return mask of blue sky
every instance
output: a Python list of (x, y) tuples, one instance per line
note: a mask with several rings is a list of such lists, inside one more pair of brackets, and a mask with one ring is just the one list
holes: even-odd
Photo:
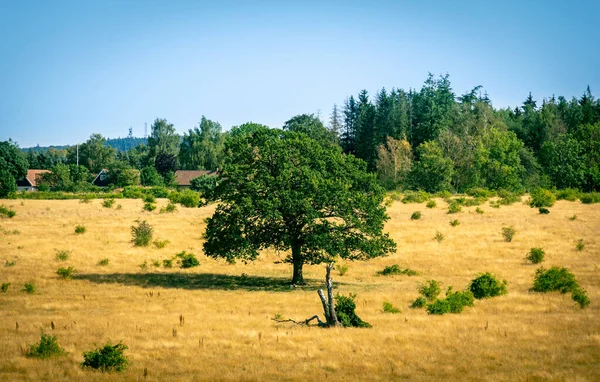
[(327, 121), (334, 103), (342, 104), (345, 98), (366, 88), (371, 94), (382, 88), (420, 88), (428, 73), (449, 74), (455, 93), (461, 94), (481, 84), (497, 107), (520, 105), (530, 91), (537, 100), (554, 95), (580, 96), (588, 84), (595, 95), (600, 95), (600, 2), (590, 1), (299, 1), (111, 1), (22, 1), (0, 0), (0, 140), (11, 138), (22, 146), (71, 144), (84, 141), (94, 132), (109, 137), (126, 136), (130, 125), (135, 136), (143, 136), (145, 121), (149, 127), (155, 118), (167, 118), (181, 134), (196, 125), (202, 116), (218, 121), (225, 129), (250, 121), (277, 127), (296, 114), (318, 112)]

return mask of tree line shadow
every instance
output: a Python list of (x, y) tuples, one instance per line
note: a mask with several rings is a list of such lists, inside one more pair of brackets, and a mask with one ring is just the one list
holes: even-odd
[(239, 276), (209, 273), (197, 274), (167, 273), (113, 273), (107, 274), (85, 273), (73, 275), (73, 279), (84, 280), (100, 284), (118, 284), (148, 288), (173, 288), (193, 290), (238, 290), (288, 292), (298, 289), (305, 290), (316, 290), (325, 286), (322, 280), (306, 279), (306, 285), (298, 286), (290, 286), (290, 278), (276, 277), (267, 277), (243, 275)]

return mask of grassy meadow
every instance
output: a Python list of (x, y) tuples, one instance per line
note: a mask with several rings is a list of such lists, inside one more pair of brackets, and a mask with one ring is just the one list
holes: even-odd
[[(356, 293), (357, 315), (374, 326), (370, 329), (324, 329), (271, 321), (276, 314), (299, 321), (323, 311), (315, 289), (323, 285), (325, 265), (305, 266), (306, 288), (290, 288), (291, 265), (283, 262), (287, 254), (268, 251), (254, 263), (229, 265), (223, 261), (206, 258), (201, 251), (206, 217), (210, 216), (215, 206), (193, 209), (179, 207), (174, 213), (158, 213), (168, 202), (159, 198), (157, 211), (142, 211), (142, 200), (117, 200), (112, 208), (103, 208), (101, 199), (82, 204), (77, 200), (58, 201), (4, 200), (0, 203), (17, 211), (15, 218), (0, 218), (0, 283), (11, 283), (0, 299), (0, 380), (84, 380), (88, 381), (121, 380), (178, 381), (201, 380), (422, 380), (568, 380), (591, 381), (600, 379), (600, 204), (589, 205), (559, 200), (546, 216), (522, 203), (492, 209), (486, 202), (483, 215), (475, 212), (476, 207), (462, 207), (462, 212), (450, 215), (442, 198), (432, 210), (421, 204), (393, 203), (387, 210), (391, 218), (386, 227), (398, 245), (397, 254), (365, 262), (341, 262), (350, 268), (344, 276), (333, 273), (337, 291), (343, 294)], [(433, 278), (456, 290), (465, 288), (476, 274), (488, 271), (508, 281), (508, 295), (477, 301), (460, 314), (428, 315), (425, 310), (408, 308), (418, 294), (417, 285)], [(541, 247), (546, 251), (545, 267), (566, 266), (588, 292), (592, 304), (583, 310), (571, 300), (570, 294), (529, 292), (538, 265), (529, 264), (523, 259), (532, 247)], [(81, 369), (82, 353), (109, 341), (126, 343), (131, 367), (122, 373), (102, 373)], [(68, 354), (46, 360), (25, 357), (22, 351), (40, 340), (40, 329), (55, 336)], [(154, 228), (154, 239), (170, 241), (164, 248), (132, 246), (130, 228), (137, 219), (148, 221)], [(201, 266), (188, 269), (156, 267), (152, 264), (184, 251), (196, 254)], [(417, 276), (378, 276), (376, 272), (393, 263), (420, 272)], [(71, 280), (63, 280), (55, 273), (59, 267), (73, 266), (77, 272)], [(517, 232), (512, 242), (504, 242), (500, 229), (513, 225)], [(382, 306), (386, 300), (402, 311), (397, 314), (383, 313)], [(31, 280), (38, 289), (33, 295), (20, 291)], [(56, 260), (56, 251), (70, 251), (67, 261)], [(586, 248), (576, 251), (576, 241), (583, 238)], [(409, 219), (415, 210), (423, 213), (420, 220)], [(87, 227), (84, 234), (75, 234), (77, 224)], [(438, 230), (445, 238), (440, 242), (433, 239)], [(448, 224), (457, 218), (461, 225)], [(107, 257), (108, 265), (97, 264)]]

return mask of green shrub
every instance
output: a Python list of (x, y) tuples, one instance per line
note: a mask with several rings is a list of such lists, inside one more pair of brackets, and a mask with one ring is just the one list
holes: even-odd
[(104, 258), (104, 259), (99, 260), (97, 264), (97, 265), (101, 266), (105, 266), (109, 265), (109, 260), (108, 258)]
[(83, 225), (77, 225), (75, 228), (75, 233), (78, 234), (82, 234), (86, 232), (86, 227)]
[(10, 287), (11, 283), (2, 283), (0, 287), (0, 291), (1, 293), (5, 293), (7, 292), (9, 287)]
[(71, 251), (67, 250), (56, 250), (55, 255), (55, 259), (58, 261), (64, 261), (68, 260), (71, 254)]
[(499, 190), (497, 195), (501, 198), (496, 203), (500, 205), (504, 205), (508, 206), (521, 201), (521, 197), (519, 194), (512, 192), (504, 190)]
[(558, 291), (561, 293), (571, 292), (571, 296), (574, 301), (579, 304), (582, 309), (591, 304), (586, 290), (580, 287), (574, 275), (565, 268), (553, 267), (547, 270), (543, 268), (536, 270), (536, 274), (534, 278), (534, 284), (532, 290), (536, 292), (545, 292)]
[(148, 266), (147, 260), (144, 261), (144, 262), (138, 265), (138, 267), (142, 270), (146, 270)]
[(600, 193), (596, 192), (591, 192), (593, 193), (586, 193), (581, 195), (580, 198), (581, 203), (585, 204), (589, 204), (600, 203)]
[(441, 233), (438, 231), (437, 230), (435, 237), (434, 235), (434, 240), (435, 240), (439, 243), (440, 243), (444, 240), (445, 236)]
[(581, 288), (577, 288), (572, 291), (572, 300), (579, 304), (581, 308), (583, 308), (587, 307), (590, 303), (590, 301), (586, 291)]
[(153, 260), (152, 263), (152, 265), (156, 268), (160, 267), (161, 266), (161, 262), (158, 260)]
[(164, 260), (163, 261), (163, 267), (168, 268), (172, 268), (173, 266), (174, 259), (166, 259)]
[(116, 208), (117, 210), (121, 210), (122, 209), (122, 205), (120, 204), (118, 204)]
[(15, 215), (16, 217), (16, 211), (13, 210), (9, 208), (6, 208), (4, 205), (0, 205), (0, 217), (2, 217), (13, 218)]
[(442, 190), (435, 193), (435, 196), (443, 199), (447, 199), (451, 197), (452, 197), (452, 193), (446, 190)]
[(173, 192), (169, 195), (169, 199), (174, 203), (178, 203), (184, 206), (184, 207), (193, 208), (200, 206), (201, 202), (201, 197), (199, 193), (195, 191), (189, 190), (184, 190), (177, 192)]
[(159, 212), (162, 213), (171, 213), (175, 211), (176, 211), (177, 208), (175, 204), (171, 202), (169, 202), (166, 207), (162, 207)]
[(426, 207), (429, 208), (435, 208), (437, 205), (435, 201), (433, 200), (431, 200), (427, 202)]
[(31, 294), (35, 293), (37, 290), (37, 288), (33, 281), (31, 281), (24, 284), (24, 288), (21, 290), (26, 293)]
[(418, 275), (418, 272), (407, 268), (406, 269), (402, 269), (398, 264), (394, 264), (390, 266), (386, 266), (382, 271), (378, 271), (377, 274), (380, 275), (386, 276), (393, 275), (406, 275), (411, 276)]
[(575, 189), (568, 188), (566, 189), (557, 191), (556, 194), (556, 199), (559, 200), (576, 201), (580, 198), (581, 194), (579, 190)]
[(575, 214), (569, 217), (570, 222), (571, 221), (573, 221), (577, 219), (577, 215)]
[(475, 211), (477, 212), (475, 213), (482, 214), (484, 213), (484, 210), (479, 207), (477, 207)]
[(513, 238), (516, 233), (516, 230), (514, 229), (515, 228), (511, 226), (509, 227), (503, 227), (502, 230), (502, 235), (503, 237), (505, 242), (511, 242)]
[(448, 207), (448, 214), (452, 214), (456, 213), (461, 212), (462, 208), (460, 204), (456, 202), (451, 202)]
[(459, 313), (463, 311), (465, 306), (474, 306), (474, 295), (469, 291), (459, 291), (453, 292), (451, 286), (447, 291), (445, 299), (438, 299), (427, 305), (426, 307), (428, 314), (441, 315), (448, 313)]
[(154, 240), (153, 244), (157, 249), (161, 249), (165, 247), (166, 245), (170, 243), (170, 241), (168, 240), (160, 240), (156, 239), (158, 240)]
[(531, 248), (530, 252), (528, 254), (525, 259), (531, 262), (531, 263), (536, 264), (541, 263), (544, 259), (545, 253), (543, 249), (541, 248)]
[(507, 293), (507, 283), (506, 279), (501, 282), (493, 275), (487, 272), (480, 275), (472, 280), (468, 288), (475, 298), (480, 299), (493, 297), (503, 295)]
[(59, 267), (56, 273), (58, 275), (62, 278), (65, 279), (71, 279), (76, 272), (75, 268), (71, 266), (67, 267), (69, 268)]
[(402, 312), (401, 311), (401, 310), (393, 306), (392, 303), (386, 301), (384, 302), (383, 303), (383, 312), (386, 313), (390, 313), (394, 314)]
[(148, 246), (152, 239), (153, 233), (153, 229), (151, 225), (145, 221), (135, 220), (139, 224), (136, 226), (131, 226), (131, 231), (132, 237), (131, 242), (136, 246)]
[(541, 207), (552, 207), (556, 200), (556, 198), (553, 192), (549, 190), (538, 188), (531, 193), (531, 197), (529, 201), (529, 205), (533, 208), (534, 207), (538, 208)]
[(417, 211), (415, 212), (413, 212), (411, 216), (411, 220), (419, 220), (421, 217), (421, 212)]
[(125, 345), (119, 342), (117, 345), (113, 345), (109, 342), (104, 347), (95, 349), (88, 352), (83, 352), (84, 362), (80, 365), (84, 368), (89, 368), (102, 371), (103, 372), (109, 372), (114, 371), (119, 372), (125, 370), (128, 366), (129, 363), (127, 357), (124, 356), (124, 351), (129, 348)]
[(145, 194), (143, 201), (146, 203), (155, 203), (156, 201), (156, 199), (154, 195), (152, 194)]
[(421, 284), (418, 288), (418, 292), (428, 301), (434, 301), (441, 292), (441, 290), (439, 282), (435, 280), (428, 280), (425, 284)]
[(496, 196), (496, 192), (492, 190), (490, 190), (483, 188), (473, 188), (475, 189), (470, 189), (466, 191), (466, 194), (472, 197), (479, 198), (488, 198)]
[(157, 208), (155, 204), (149, 203), (145, 203), (143, 207), (143, 210), (148, 211), (150, 212), (155, 210)]
[(442, 315), (450, 312), (450, 307), (447, 301), (445, 300), (435, 300), (435, 301), (431, 303), (426, 305), (426, 309), (428, 314), (438, 315)]
[(576, 250), (580, 252), (585, 248), (585, 245), (583, 239), (579, 239), (576, 243)]
[(11, 261), (7, 260), (5, 262), (5, 267), (11, 267), (16, 265), (16, 261), (15, 260)]
[(372, 327), (370, 324), (362, 320), (355, 312), (356, 306), (355, 302), (356, 294), (350, 294), (349, 296), (345, 296), (338, 294), (335, 297), (335, 311), (339, 322), (345, 327)]
[(423, 203), (431, 199), (431, 194), (428, 193), (424, 191), (416, 191), (412, 192), (407, 192), (403, 198), (402, 199), (402, 203), (406, 204), (413, 203)]
[(452, 219), (449, 223), (450, 225), (454, 227), (460, 225), (460, 224), (459, 220), (455, 219), (453, 221)]
[(29, 349), (26, 353), (26, 357), (31, 357), (45, 359), (55, 356), (61, 355), (65, 353), (58, 343), (56, 336), (46, 335), (42, 330), (40, 342), (32, 345), (31, 344)]
[(410, 308), (414, 309), (426, 307), (427, 301), (425, 297), (418, 297), (412, 304), (411, 302)]
[(349, 266), (346, 264), (336, 264), (336, 266), (335, 267), (338, 272), (340, 276), (344, 276), (348, 271), (349, 270)]
[(195, 267), (200, 265), (199, 261), (196, 259), (195, 255), (191, 253), (187, 253), (183, 251), (175, 255), (179, 261), (181, 269), (182, 268), (188, 268)]
[(92, 200), (94, 198), (88, 195), (83, 195), (80, 199), (80, 203), (89, 204)]
[(549, 214), (550, 212), (547, 208), (543, 207), (541, 207), (538, 209), (540, 214)]
[(115, 202), (115, 199), (111, 198), (109, 199), (104, 199), (103, 204), (102, 202), (103, 207), (108, 208), (112, 208)]

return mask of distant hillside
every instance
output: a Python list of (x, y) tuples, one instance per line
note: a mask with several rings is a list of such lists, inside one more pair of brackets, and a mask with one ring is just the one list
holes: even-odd
[[(106, 145), (114, 148), (118, 151), (126, 151), (141, 144), (147, 144), (147, 138), (129, 137), (124, 138), (119, 138), (107, 139)], [(52, 148), (58, 150), (62, 149), (66, 149), (73, 145), (64, 145), (56, 146), (37, 146), (24, 148), (20, 149), (25, 152), (43, 152), (47, 151)]]

